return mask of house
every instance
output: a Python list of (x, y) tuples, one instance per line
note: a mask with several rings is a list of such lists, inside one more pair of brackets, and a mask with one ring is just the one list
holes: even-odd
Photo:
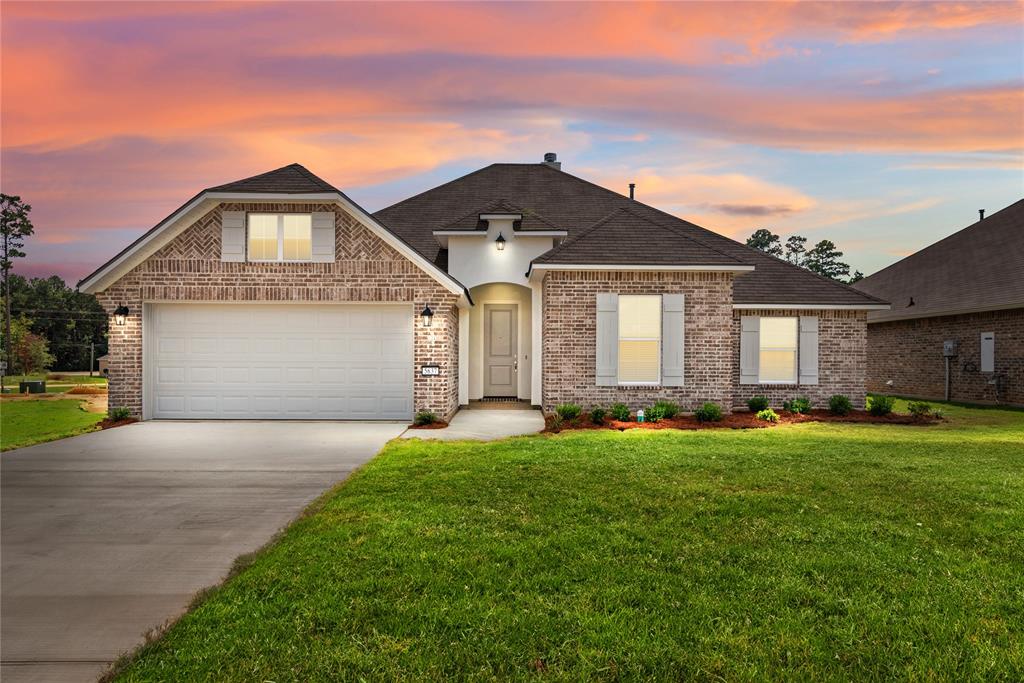
[(471, 400), (499, 396), (551, 409), (559, 403), (644, 405), (667, 398), (690, 410), (708, 400), (729, 408), (761, 393), (776, 401), (803, 394), (820, 404), (838, 392), (864, 403), (866, 313), (889, 308), (883, 300), (818, 276), (569, 173), (549, 154), (538, 164), (493, 164), (372, 214), (298, 164), (202, 191), (79, 284), (83, 291), (94, 293), (112, 317), (109, 340), (111, 402), (145, 418), (409, 419), (417, 410), (430, 410), (445, 419)]
[(1024, 200), (1019, 201), (917, 252), (857, 283), (857, 289), (892, 302), (892, 309), (868, 313), (868, 364), (867, 383), (870, 390), (922, 398), (1024, 405)]
[(109, 366), (110, 356), (107, 354), (101, 356), (96, 359), (98, 367), (98, 370), (101, 376), (107, 376), (109, 373)]

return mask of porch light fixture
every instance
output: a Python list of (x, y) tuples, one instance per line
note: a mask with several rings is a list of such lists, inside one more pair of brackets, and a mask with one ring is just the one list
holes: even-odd
[(122, 327), (125, 323), (126, 318), (129, 313), (129, 309), (123, 304), (115, 309), (114, 314), (114, 319), (116, 324)]
[(427, 304), (421, 313), (422, 322), (424, 326), (429, 327), (431, 326), (433, 317), (433, 312)]
[(502, 234), (500, 232), (495, 241), (498, 251), (503, 251), (505, 247), (506, 241)]

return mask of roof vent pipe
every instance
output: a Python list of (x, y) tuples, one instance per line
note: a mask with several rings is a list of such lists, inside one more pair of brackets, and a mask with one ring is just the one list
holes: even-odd
[(985, 209), (979, 209), (979, 220), (983, 220), (985, 216)]
[(635, 189), (635, 183), (629, 183), (629, 197), (632, 201), (634, 199)]
[(561, 163), (557, 161), (557, 154), (552, 152), (544, 153), (544, 164), (556, 169), (560, 169)]

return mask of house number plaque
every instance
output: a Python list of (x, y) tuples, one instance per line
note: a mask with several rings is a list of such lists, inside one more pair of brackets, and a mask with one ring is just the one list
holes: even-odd
[(421, 366), (421, 376), (436, 376), (440, 375), (440, 369), (439, 365), (433, 364), (431, 365), (425, 365)]

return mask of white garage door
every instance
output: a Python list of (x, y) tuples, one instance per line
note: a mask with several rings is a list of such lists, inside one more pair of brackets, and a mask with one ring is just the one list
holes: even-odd
[(146, 312), (144, 349), (149, 415), (154, 418), (217, 419), (408, 419), (412, 418), (413, 344), (413, 314), (411, 305), (317, 305), (299, 303), (282, 305), (212, 304), (149, 304)]

